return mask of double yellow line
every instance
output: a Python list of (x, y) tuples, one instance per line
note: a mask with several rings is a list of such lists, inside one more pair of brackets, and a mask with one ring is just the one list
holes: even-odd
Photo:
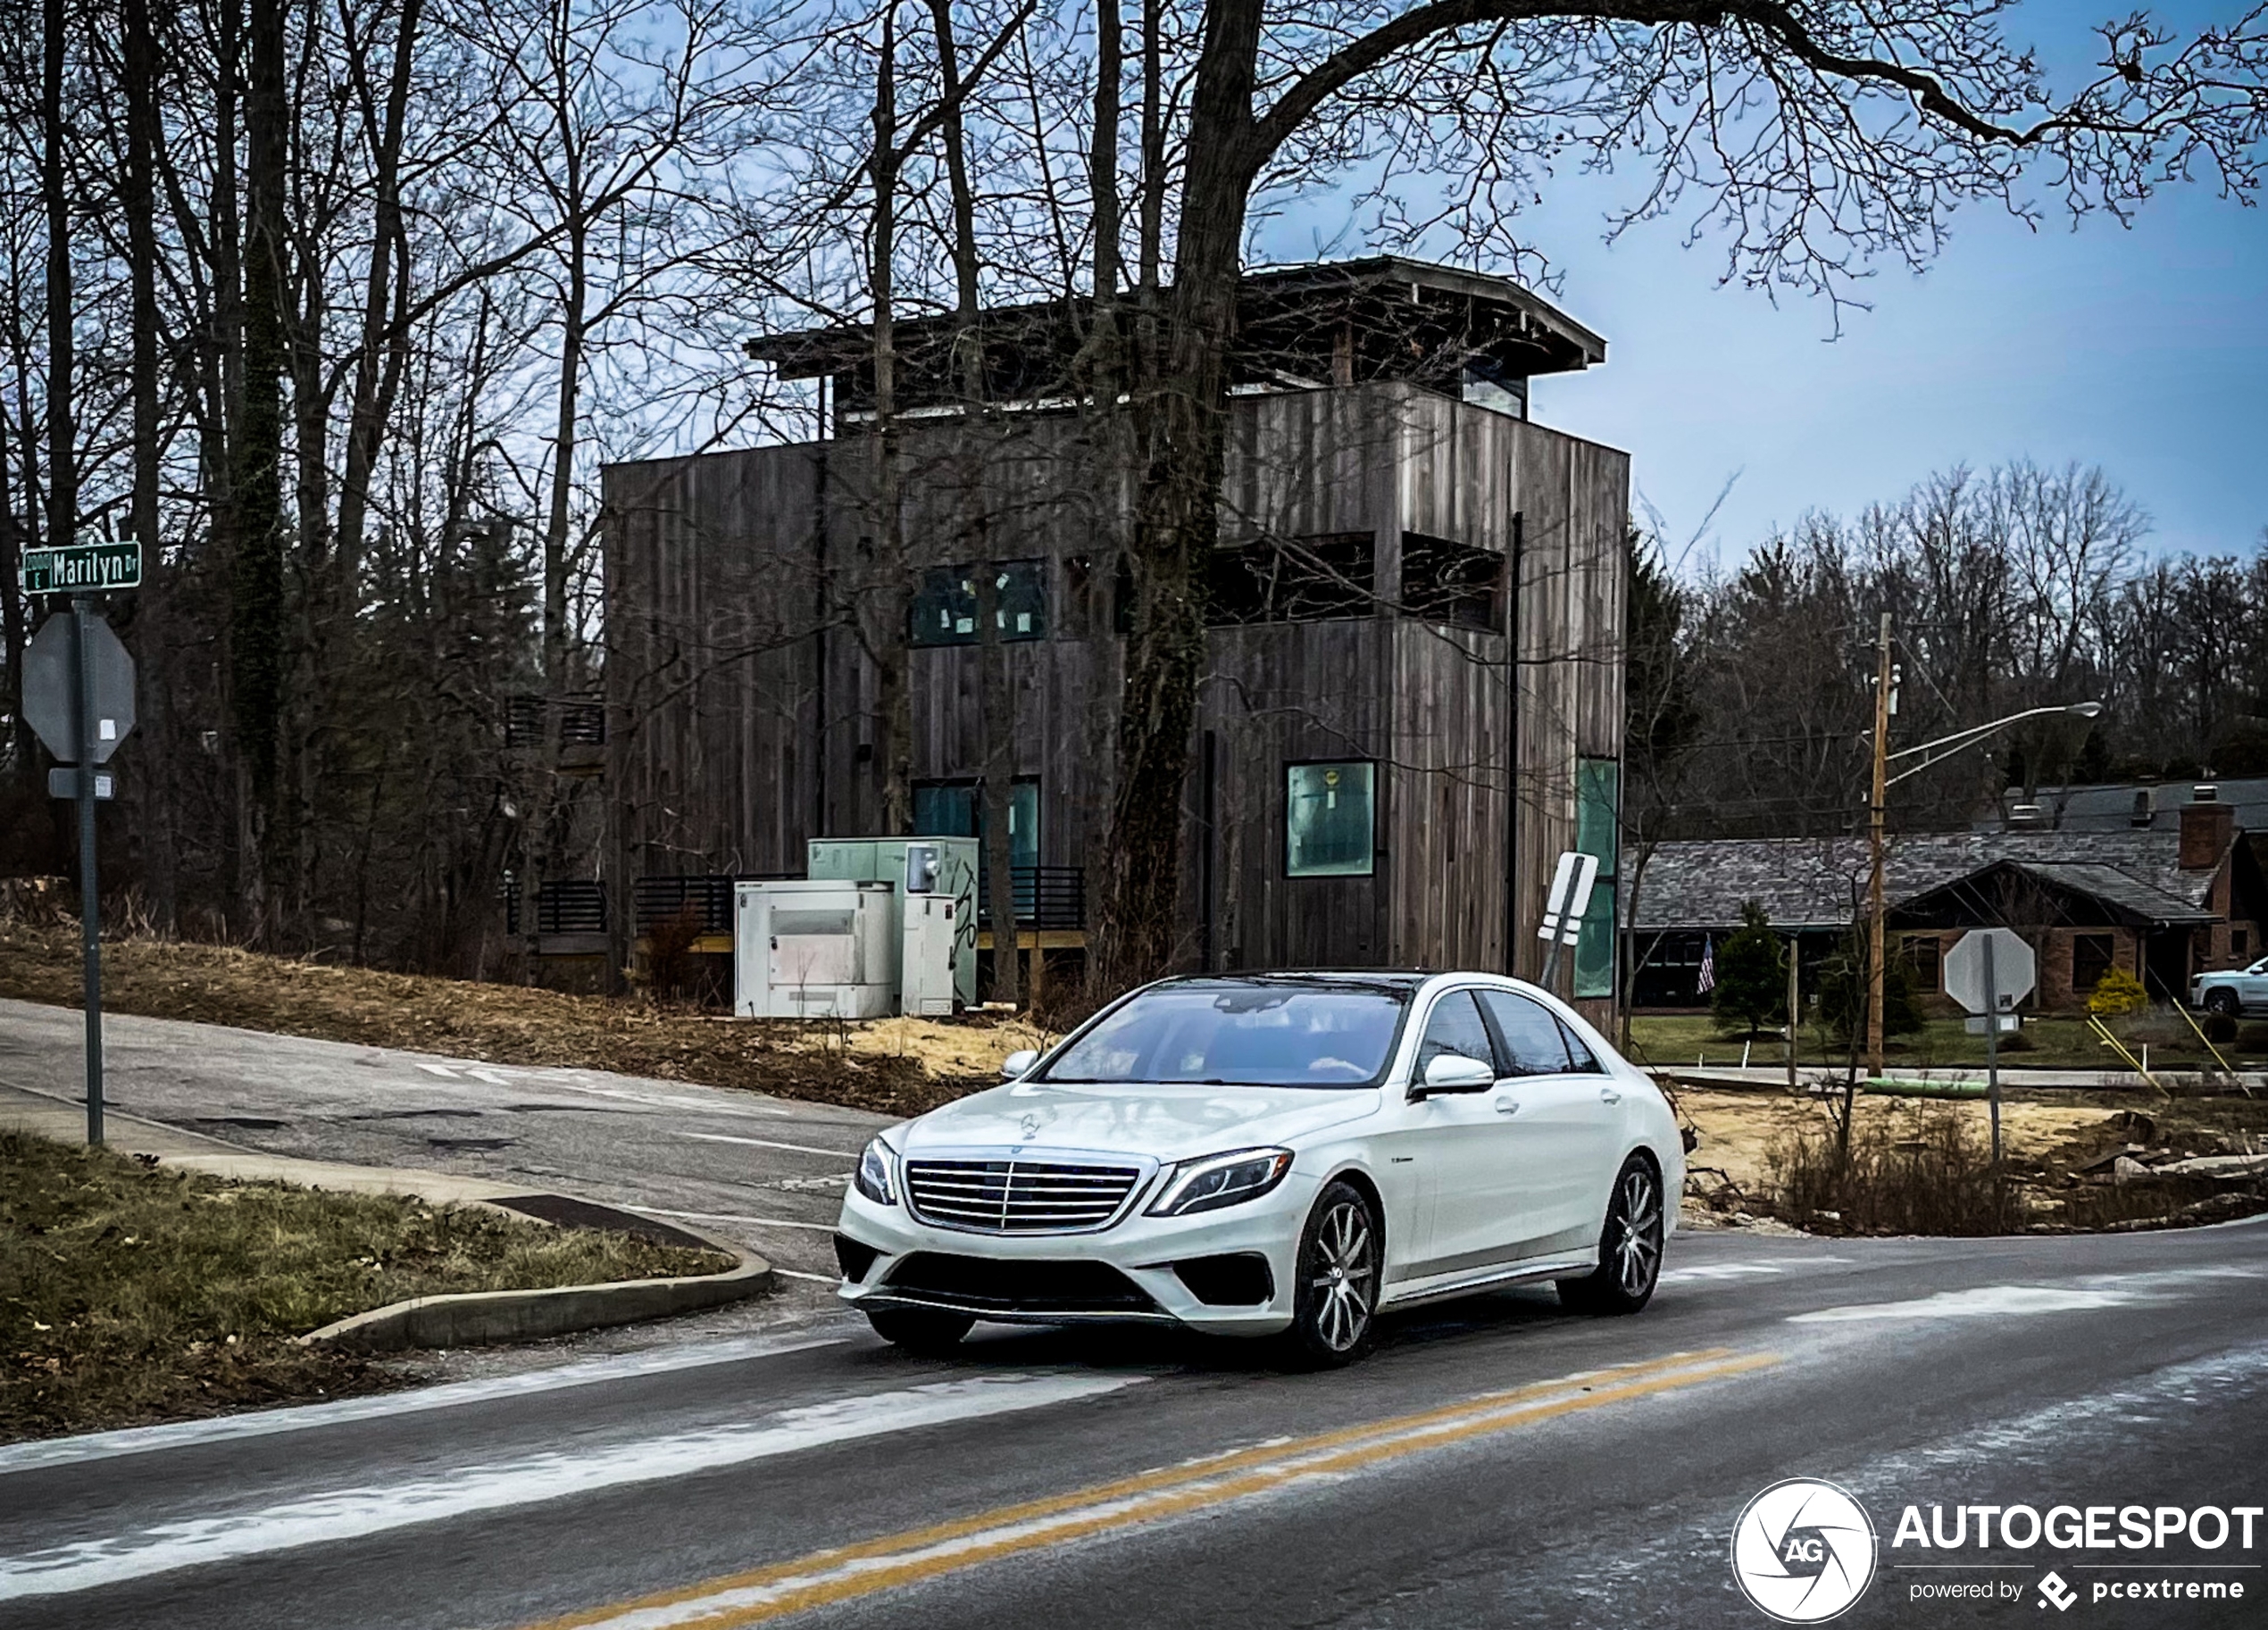
[(1777, 1355), (1720, 1348), (1679, 1354), (1492, 1393), (1449, 1405), (1295, 1440), (1257, 1445), (1063, 1493), (860, 1543), (550, 1620), (527, 1630), (730, 1630), (921, 1582), (986, 1562), (1266, 1493), (1298, 1480), (1350, 1472), (1476, 1437), (1753, 1371), (1777, 1362)]

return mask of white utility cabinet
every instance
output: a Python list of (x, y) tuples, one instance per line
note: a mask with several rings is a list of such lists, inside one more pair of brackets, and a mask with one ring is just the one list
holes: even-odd
[(871, 1019), (895, 1012), (900, 950), (896, 890), (892, 883), (798, 879), (739, 882), (735, 885), (735, 1012), (745, 1017)]
[(916, 842), (905, 844), (902, 953), (900, 960), (901, 1012), (913, 1017), (951, 1017), (960, 994), (959, 961), (961, 933), (970, 902), (939, 888), (947, 869), (942, 844)]

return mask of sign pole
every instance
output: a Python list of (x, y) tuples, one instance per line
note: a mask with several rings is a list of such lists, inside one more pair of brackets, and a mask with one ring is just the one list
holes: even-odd
[(1986, 1040), (1988, 1075), (1988, 1094), (1990, 1119), (1991, 1161), (1997, 1174), (2001, 1161), (2001, 1101), (1997, 1060), (1999, 1022), (1999, 1002), (1994, 958), (1994, 940), (1989, 936), (1983, 940), (1981, 949), (1982, 977), (1987, 1014)]
[(83, 966), (88, 1144), (95, 1147), (104, 1143), (103, 1059), (99, 945), (99, 910), (96, 811), (96, 710), (92, 625), (96, 621), (92, 597), (83, 594), (71, 596), (75, 654), (79, 752), (77, 790)]

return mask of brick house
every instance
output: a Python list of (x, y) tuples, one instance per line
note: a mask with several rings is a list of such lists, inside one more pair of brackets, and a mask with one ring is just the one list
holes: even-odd
[[(1886, 859), (1887, 926), (1894, 952), (1910, 961), (1923, 992), (1941, 993), (1942, 954), (1972, 927), (2013, 927), (2032, 944), (2039, 961), (2039, 987), (2029, 1007), (2047, 1012), (2080, 1010), (2097, 981), (2114, 966), (2138, 976), (2158, 999), (2179, 998), (2193, 973), (2257, 956), (2268, 915), (2268, 883), (2229, 805), (2202, 799), (2182, 806), (2178, 825), (2117, 830), (2026, 830), (1898, 836)], [(1869, 859), (1863, 837), (1665, 843), (1632, 868), (1624, 926), (1626, 966), (1636, 969), (1632, 1002), (1637, 1008), (1704, 1006), (1697, 974), (1706, 948), (1739, 927), (1744, 902), (1756, 900), (1773, 926), (1796, 937), (1806, 969), (1830, 952), (1864, 913)]]

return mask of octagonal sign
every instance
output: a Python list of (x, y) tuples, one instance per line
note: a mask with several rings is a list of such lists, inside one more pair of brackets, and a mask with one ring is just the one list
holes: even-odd
[[(2003, 927), (1975, 929), (1964, 934), (1943, 960), (1944, 990), (1972, 1014), (2010, 1011), (2036, 987), (2037, 962), (2033, 950), (2015, 931)], [(1993, 1000), (1988, 1003), (1985, 962), (1988, 944), (1990, 948)]]

